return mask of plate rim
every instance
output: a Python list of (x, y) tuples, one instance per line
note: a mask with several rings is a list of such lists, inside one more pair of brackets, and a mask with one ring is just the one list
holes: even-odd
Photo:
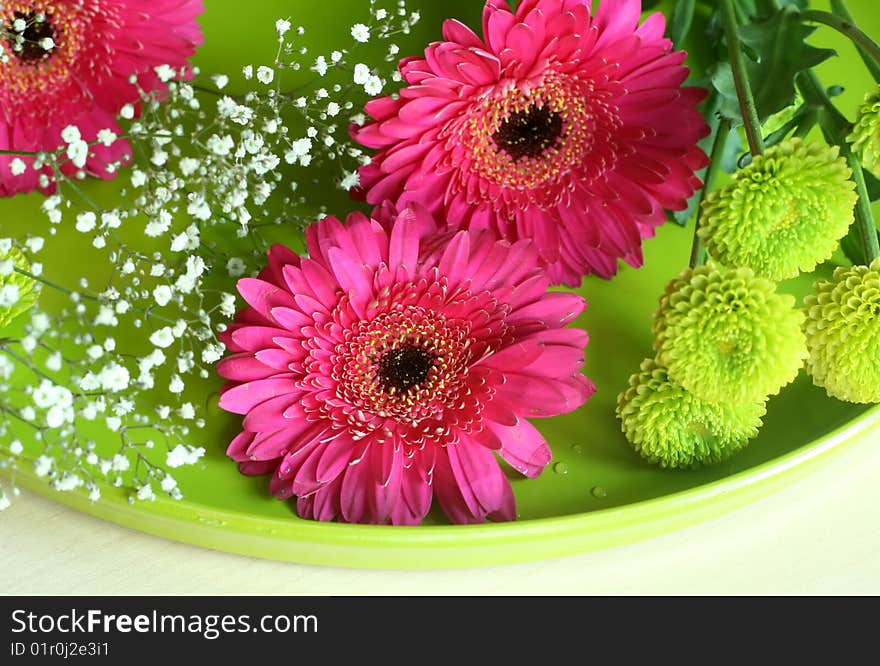
[(355, 525), (253, 515), (164, 497), (132, 507), (124, 490), (100, 483), (103, 497), (92, 503), (84, 490), (57, 492), (30, 469), (0, 470), (0, 476), (11, 477), (22, 487), (72, 508), (122, 526), (183, 543), (248, 556), (313, 565), (387, 569), (443, 569), (497, 565), (557, 558), (634, 542), (702, 522), (750, 502), (808, 474), (830, 454), (880, 431), (880, 405), (873, 405), (857, 417), (783, 455), (750, 468), (692, 488), (622, 505), (566, 515), (478, 525), (428, 525), (415, 527)]

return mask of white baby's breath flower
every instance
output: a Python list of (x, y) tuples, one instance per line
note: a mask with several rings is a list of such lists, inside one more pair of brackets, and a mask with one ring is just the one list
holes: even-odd
[(149, 339), (151, 344), (152, 344), (156, 347), (163, 349), (167, 348), (175, 341), (170, 327), (166, 326), (152, 333)]
[(39, 477), (44, 477), (48, 475), (54, 465), (54, 460), (44, 455), (40, 455), (34, 462), (33, 466), (35, 474)]
[(94, 324), (114, 327), (118, 325), (118, 320), (114, 313), (114, 309), (106, 305), (101, 305), (98, 313), (94, 320)]
[(161, 65), (154, 68), (154, 70), (159, 78), (163, 82), (167, 82), (173, 79), (176, 75), (176, 71), (171, 67), (167, 65)]
[(328, 63), (323, 55), (317, 57), (315, 62), (312, 68), (319, 76), (325, 76), (328, 70)]
[(359, 174), (356, 170), (351, 172), (345, 172), (343, 178), (340, 183), (340, 187), (345, 190), (349, 190), (359, 185)]
[(179, 163), (180, 169), (182, 174), (187, 177), (193, 174), (198, 169), (199, 165), (199, 160), (190, 157), (186, 157), (181, 159)]
[(156, 499), (154, 491), (149, 483), (145, 483), (138, 488), (136, 494), (137, 498), (142, 501), (152, 501)]
[(136, 168), (131, 171), (131, 182), (134, 187), (140, 187), (144, 185), (146, 181), (146, 174), (142, 171)]
[(68, 492), (80, 487), (83, 483), (82, 479), (77, 474), (65, 473), (54, 484), (55, 489), (64, 492)]
[(207, 345), (202, 351), (201, 358), (202, 362), (208, 364), (212, 364), (219, 360), (222, 356), (225, 348), (222, 343), (212, 343)]
[(150, 237), (157, 237), (167, 232), (170, 228), (172, 220), (172, 215), (165, 209), (159, 211), (158, 216), (147, 224), (145, 228), (145, 234)]
[(11, 284), (0, 287), (0, 307), (4, 307), (9, 308), (18, 303), (20, 296), (20, 290), (18, 285)]
[(351, 27), (351, 35), (354, 40), (361, 43), (365, 43), (369, 41), (370, 37), (370, 32), (369, 27), (361, 23), (357, 23)]
[(88, 158), (88, 153), (89, 149), (88, 145), (85, 141), (79, 140), (69, 144), (66, 153), (67, 156), (74, 165), (79, 168), (84, 167)]
[(91, 231), (95, 228), (97, 219), (95, 213), (91, 211), (87, 211), (79, 214), (77, 217), (75, 226), (76, 230), (85, 233)]
[(115, 211), (102, 212), (101, 218), (102, 226), (106, 228), (113, 229), (119, 228), (121, 225), (121, 220), (119, 214)]
[(109, 129), (101, 129), (97, 134), (97, 140), (105, 146), (109, 147), (116, 141), (117, 137), (116, 133)]
[(230, 293), (223, 293), (221, 297), (220, 309), (221, 313), (227, 317), (230, 317), (234, 316), (236, 310), (235, 305), (235, 295)]
[(153, 297), (156, 303), (161, 307), (163, 307), (169, 303), (173, 297), (173, 293), (171, 289), (168, 285), (158, 285), (153, 291)]
[(209, 150), (216, 155), (221, 156), (226, 156), (231, 152), (235, 145), (231, 136), (227, 135), (221, 137), (215, 134), (209, 137), (206, 143)]
[(123, 118), (129, 120), (133, 119), (135, 110), (133, 104), (125, 104), (120, 110), (119, 115)]
[(81, 134), (79, 128), (73, 125), (67, 125), (61, 132), (61, 137), (64, 142), (70, 144), (81, 140)]
[(267, 85), (271, 83), (274, 79), (275, 74), (274, 69), (267, 66), (259, 66), (256, 73), (256, 78), (262, 83)]
[(111, 468), (113, 471), (122, 472), (127, 471), (130, 467), (130, 462), (127, 457), (121, 454), (117, 454), (112, 457), (111, 463)]
[(9, 167), (10, 171), (13, 176), (17, 176), (25, 173), (26, 169), (26, 164), (21, 158), (17, 157), (10, 161)]
[(61, 370), (62, 364), (62, 357), (59, 352), (55, 351), (50, 354), (46, 359), (45, 364), (46, 369), (52, 372), (57, 372)]
[(275, 24), (276, 30), (279, 36), (279, 37), (283, 37), (291, 28), (291, 21), (284, 19), (278, 19)]
[(241, 276), (245, 273), (246, 266), (243, 260), (238, 257), (231, 257), (227, 262), (226, 266), (227, 272), (230, 277), (236, 278)]
[(102, 388), (109, 391), (114, 392), (121, 391), (128, 387), (130, 380), (130, 375), (128, 370), (114, 361), (110, 361), (98, 374), (98, 378)]
[(354, 83), (358, 85), (362, 85), (366, 84), (371, 74), (369, 67), (362, 63), (358, 63), (354, 66), (353, 79)]
[(166, 465), (171, 468), (177, 468), (186, 465), (192, 465), (197, 463), (200, 458), (204, 455), (205, 449), (201, 447), (197, 447), (186, 446), (178, 444), (168, 454), (166, 460)]
[(182, 393), (185, 388), (185, 383), (179, 375), (176, 374), (171, 377), (168, 387), (169, 392), (176, 394)]
[(374, 75), (369, 77), (364, 85), (364, 89), (366, 93), (372, 96), (378, 95), (382, 90), (384, 86), (383, 80)]

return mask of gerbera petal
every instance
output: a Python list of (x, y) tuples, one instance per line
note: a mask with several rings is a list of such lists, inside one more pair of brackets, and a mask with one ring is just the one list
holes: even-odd
[(466, 501), (472, 496), (477, 501), (477, 507), (473, 513), (487, 515), (502, 507), (504, 496), (504, 489), (508, 483), (493, 453), (489, 450), (465, 440), (460, 440), (457, 444), (447, 447), (450, 466)]
[(552, 456), (551, 450), (542, 436), (532, 424), (521, 418), (515, 426), (506, 426), (490, 421), (485, 422), (487, 428), (491, 430), (503, 444), (499, 453), (503, 459), (518, 471), (526, 476), (533, 478), (539, 475), (550, 461)]
[(460, 524), (479, 523), (484, 521), (484, 516), (479, 512), (475, 514), (465, 500), (461, 488), (457, 482), (451, 467), (447, 450), (443, 448), (438, 451), (433, 484), (436, 496), (445, 514), (454, 522)]
[(237, 414), (246, 414), (257, 405), (279, 395), (287, 395), (296, 390), (294, 382), (290, 376), (282, 376), (247, 382), (230, 388), (221, 395), (219, 403), (221, 408)]

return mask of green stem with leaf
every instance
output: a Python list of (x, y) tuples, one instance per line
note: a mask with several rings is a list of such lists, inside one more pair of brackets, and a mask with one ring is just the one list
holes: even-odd
[(758, 155), (764, 153), (764, 144), (761, 132), (761, 126), (753, 93), (750, 86), (747, 73), (745, 60), (740, 43), (738, 23), (734, 7), (733, 0), (721, 0), (722, 14), (729, 55), (735, 86), (745, 130), (752, 155)]
[(821, 107), (820, 125), (829, 144), (837, 145), (849, 164), (856, 187), (858, 198), (854, 214), (867, 264), (880, 257), (880, 243), (861, 164), (859, 160), (851, 150), (847, 140), (849, 122), (834, 105), (818, 77), (812, 70), (806, 70), (797, 77), (797, 85), (806, 101)]
[[(860, 46), (856, 45), (857, 50), (867, 68), (876, 82), (880, 85), (880, 64), (873, 60), (867, 51)], [(832, 13), (851, 24), (855, 24), (854, 19), (843, 0), (831, 0), (831, 5)]]
[(832, 13), (820, 10), (805, 10), (800, 15), (804, 20), (824, 24), (836, 30), (847, 37), (876, 63), (880, 64), (880, 46), (852, 22)]

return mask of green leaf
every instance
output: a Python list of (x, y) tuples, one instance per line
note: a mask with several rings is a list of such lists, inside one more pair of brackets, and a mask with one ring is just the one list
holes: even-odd
[(718, 103), (716, 111), (724, 118), (728, 120), (735, 126), (743, 124), (731, 66), (727, 61), (717, 64), (710, 73), (710, 81), (718, 96)]
[(806, 26), (800, 21), (796, 8), (793, 4), (782, 8), (767, 20), (742, 26), (740, 32), (742, 40), (756, 56), (757, 60), (747, 64), (748, 76), (755, 98), (759, 116), (762, 120), (792, 104), (795, 98), (794, 78), (798, 72), (815, 66), (837, 53), (831, 49), (819, 49), (811, 46), (804, 41), (816, 28)]
[(680, 46), (689, 33), (692, 24), (696, 2), (693, 0), (678, 0), (675, 5), (671, 17), (670, 37), (676, 48), (680, 48)]
[(880, 200), (880, 180), (869, 171), (865, 169), (863, 173), (869, 198), (872, 202)]
[[(860, 234), (857, 223), (853, 223), (850, 227), (848, 233), (841, 241), (841, 249), (847, 258), (855, 265), (863, 265), (867, 263)], [(877, 236), (880, 237), (880, 231)]]

